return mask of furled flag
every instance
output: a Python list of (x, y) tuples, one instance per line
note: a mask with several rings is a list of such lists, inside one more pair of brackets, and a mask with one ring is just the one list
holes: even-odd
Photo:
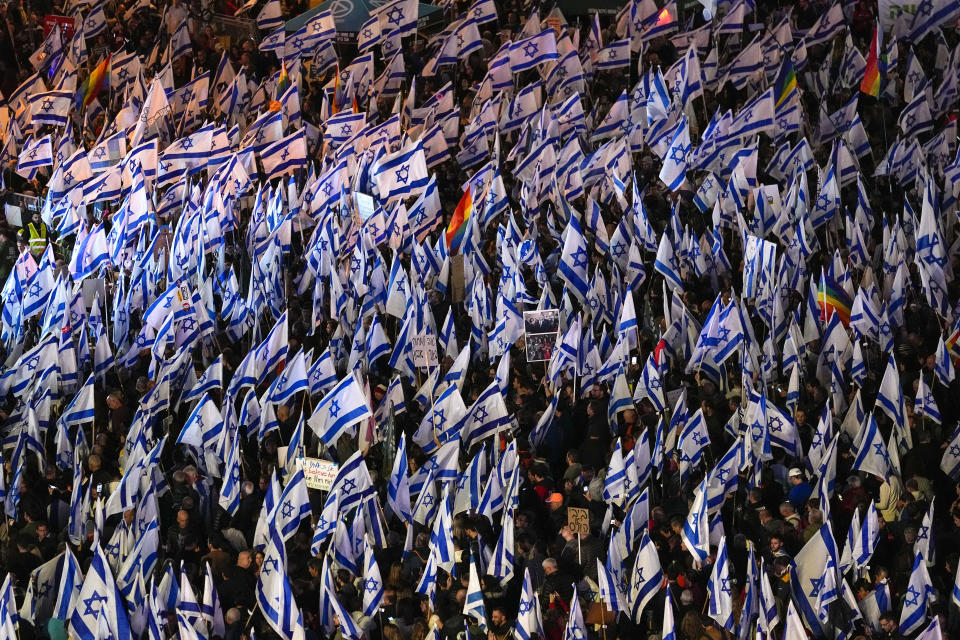
[(629, 597), (633, 619), (639, 623), (645, 606), (662, 587), (663, 575), (656, 548), (650, 539), (646, 531), (644, 531), (630, 581), (630, 592)]
[(539, 601), (530, 576), (529, 567), (524, 568), (524, 578), (516, 622), (514, 628), (514, 632), (520, 640), (531, 640), (536, 636), (543, 636)]
[(928, 611), (928, 607), (935, 597), (933, 585), (922, 554), (917, 552), (914, 560), (913, 567), (904, 597), (904, 601), (899, 624), (900, 633), (906, 636), (913, 633), (924, 625)]
[(580, 224), (575, 214), (571, 214), (558, 266), (558, 270), (561, 278), (568, 286), (570, 291), (581, 301), (586, 299), (589, 289), (589, 257), (588, 246), (581, 230)]
[(722, 536), (720, 541), (715, 562), (707, 586), (709, 597), (709, 609), (708, 614), (723, 628), (732, 633), (734, 629), (733, 602), (730, 583), (731, 579), (727, 556), (726, 537)]

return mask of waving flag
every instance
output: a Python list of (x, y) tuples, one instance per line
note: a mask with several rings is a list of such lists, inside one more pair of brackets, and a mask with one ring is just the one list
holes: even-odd
[(366, 397), (355, 376), (349, 375), (342, 380), (321, 399), (307, 423), (322, 441), (329, 445), (335, 443), (342, 434), (352, 431), (359, 422), (372, 416)]
[(473, 209), (472, 202), (471, 187), (468, 187), (458, 203), (446, 231), (445, 238), (451, 255), (456, 255), (460, 251), (466, 231), (468, 223), (471, 218)]
[(881, 80), (879, 64), (882, 46), (882, 32), (878, 21), (875, 28), (868, 53), (864, 75), (863, 79), (860, 86), (860, 92), (875, 98), (879, 97), (881, 85)]
[(128, 640), (132, 638), (127, 618), (126, 607), (114, 581), (114, 577), (102, 548), (97, 544), (94, 549), (94, 557), (84, 579), (80, 592), (77, 598), (77, 603), (69, 622), (71, 632), (75, 637), (90, 640), (98, 638), (98, 617), (102, 616), (101, 622), (108, 628), (110, 636), (118, 640)]

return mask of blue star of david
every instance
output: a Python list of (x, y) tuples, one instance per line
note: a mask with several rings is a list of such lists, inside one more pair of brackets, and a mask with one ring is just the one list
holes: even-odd
[(371, 593), (375, 593), (379, 588), (380, 582), (373, 578), (374, 577), (370, 577), (365, 580), (365, 590)]
[(128, 74), (128, 70), (124, 67), (117, 71), (117, 75), (118, 77), (121, 81), (125, 80)]
[(185, 138), (180, 141), (180, 143), (181, 147), (185, 150), (186, 150), (190, 149), (193, 145), (193, 140), (190, 138)]
[(762, 438), (763, 434), (763, 426), (758, 422), (756, 422), (751, 425), (752, 427), (752, 435), (754, 442), (758, 441)]
[(432, 506), (434, 502), (434, 496), (428, 492), (424, 494), (423, 503), (428, 508)]
[(956, 457), (960, 457), (960, 446), (956, 445), (951, 445), (949, 451), (950, 455)]
[(528, 58), (532, 58), (537, 55), (538, 51), (538, 47), (534, 42), (529, 42), (523, 47), (523, 51), (524, 55)]
[(458, 50), (463, 48), (464, 44), (464, 39), (462, 35), (458, 33), (459, 34), (456, 34)]
[(615, 243), (610, 246), (612, 255), (615, 257), (622, 257), (627, 251), (625, 243)]
[(339, 401), (335, 399), (331, 401), (329, 412), (332, 418), (337, 418), (340, 411)]
[(267, 576), (273, 571), (279, 571), (279, 563), (277, 557), (272, 556), (264, 560), (262, 570)]
[(285, 518), (289, 519), (293, 515), (294, 509), (293, 505), (291, 504), (289, 500), (285, 500), (281, 507), (281, 515)]
[(652, 378), (649, 382), (649, 387), (654, 390), (658, 390), (661, 388), (662, 384), (659, 378)]
[(302, 46), (303, 42), (301, 38), (297, 37), (292, 41), (292, 42), (294, 49), (295, 50), (299, 50)]
[(578, 247), (577, 251), (572, 256), (574, 268), (586, 267), (587, 261), (587, 253), (582, 247)]
[(817, 199), (817, 202), (815, 208), (818, 210), (826, 210), (829, 205), (830, 201), (826, 194), (820, 194)]
[(532, 610), (533, 606), (533, 600), (521, 600), (519, 607), (519, 614), (523, 615), (527, 613)]
[(352, 493), (357, 490), (356, 481), (352, 478), (344, 478), (341, 489), (344, 494), (348, 495)]
[(26, 363), (27, 368), (31, 371), (36, 370), (40, 363), (40, 359), (39, 355), (30, 358)]
[(726, 482), (726, 477), (729, 473), (729, 469), (725, 468), (718, 468), (716, 472), (716, 476), (720, 483), (725, 484)]
[(888, 457), (889, 455), (882, 443), (876, 443), (872, 446), (874, 446), (876, 454), (882, 457), (886, 463), (888, 461)]
[(488, 411), (485, 405), (481, 405), (477, 410), (475, 417), (475, 423), (480, 424), (484, 422), (488, 417)]
[(93, 607), (98, 604), (107, 602), (108, 598), (95, 592), (89, 597), (82, 601), (86, 607), (84, 615), (94, 615), (99, 611), (98, 607), (95, 611)]
[(371, 29), (367, 28), (363, 30), (363, 35), (365, 39), (370, 39), (373, 37), (373, 33)]
[(781, 418), (775, 416), (769, 420), (769, 425), (770, 431), (777, 433), (783, 430)]
[(730, 593), (729, 578), (721, 578), (721, 591), (728, 594)]
[(92, 19), (88, 19), (86, 23), (89, 29), (91, 29), (91, 30), (97, 26), (97, 22), (91, 18)]
[(444, 413), (446, 411), (443, 409), (438, 409), (434, 411), (434, 423), (435, 427), (442, 431), (444, 425), (446, 420)]
[(922, 2), (916, 10), (923, 15), (929, 15), (932, 10), (932, 4), (929, 2)]
[(41, 288), (39, 283), (34, 283), (30, 288), (29, 292), (31, 296), (35, 297), (39, 297), (41, 294)]
[(824, 579), (823, 577), (811, 579), (811, 584), (812, 588), (809, 594), (810, 598), (816, 598), (818, 595), (823, 585)]
[(644, 567), (638, 567), (635, 575), (636, 581), (640, 584), (645, 583), (646, 579), (643, 575)]
[(919, 602), (920, 592), (912, 585), (910, 585), (907, 590), (907, 594), (908, 594), (905, 598), (905, 606), (914, 607), (918, 606)]
[(409, 165), (403, 165), (395, 171), (395, 178), (398, 183), (403, 184), (407, 184), (409, 176)]
[(682, 144), (679, 144), (675, 147), (671, 148), (670, 153), (670, 159), (676, 163), (680, 163), (684, 161), (688, 150), (689, 149)]
[(106, 154), (106, 149), (103, 147), (99, 147), (95, 150), (94, 154), (95, 158), (99, 159), (104, 157)]
[(289, 149), (285, 149), (282, 151), (281, 156), (281, 160), (284, 161), (289, 157), (290, 153)]
[(47, 98), (43, 102), (41, 106), (41, 109), (46, 112), (50, 111), (53, 107), (53, 102), (51, 99)]
[(388, 22), (399, 26), (403, 17), (403, 11), (398, 7), (393, 7), (387, 16)]
[(349, 124), (345, 124), (341, 126), (341, 131), (340, 129), (341, 136), (347, 136), (351, 135), (352, 131), (352, 129), (350, 125)]
[(928, 539), (929, 527), (927, 526), (921, 526), (918, 533), (917, 538), (919, 540)]
[(37, 594), (37, 598), (42, 599), (48, 595), (53, 588), (53, 584), (49, 581), (45, 581), (38, 586)]

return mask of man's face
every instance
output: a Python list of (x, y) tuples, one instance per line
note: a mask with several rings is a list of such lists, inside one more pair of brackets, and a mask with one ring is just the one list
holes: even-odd
[(494, 609), (491, 614), (491, 620), (494, 626), (500, 627), (505, 624), (506, 620), (504, 614), (498, 609)]
[(184, 511), (180, 511), (177, 515), (177, 523), (180, 528), (186, 528), (189, 523), (189, 514)]
[(249, 552), (244, 551), (239, 554), (237, 560), (237, 566), (244, 568), (248, 568), (251, 564), (252, 560), (251, 555)]
[(778, 552), (782, 547), (782, 541), (778, 538), (774, 537), (770, 539), (770, 548), (772, 552)]
[(38, 525), (36, 529), (36, 533), (39, 539), (39, 540), (43, 540), (47, 536), (48, 532), (46, 525)]
[(881, 626), (883, 630), (887, 633), (894, 633), (897, 629), (897, 625), (893, 620), (884, 618), (886, 619), (881, 620)]

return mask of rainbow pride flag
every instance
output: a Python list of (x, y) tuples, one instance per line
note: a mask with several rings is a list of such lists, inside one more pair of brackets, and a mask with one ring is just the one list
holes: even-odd
[(876, 98), (880, 96), (881, 79), (879, 66), (880, 54), (880, 46), (881, 30), (880, 32), (879, 22), (875, 28), (866, 63), (865, 74), (860, 86), (860, 92)]
[(275, 91), (275, 96), (276, 100), (280, 100), (283, 95), (291, 86), (291, 82), (286, 68), (285, 61), (281, 61), (281, 68)]
[(459, 252), (466, 230), (467, 223), (472, 213), (472, 204), (471, 187), (469, 186), (459, 202), (454, 212), (446, 232), (446, 239), (450, 255), (453, 255)]
[(775, 108), (779, 108), (797, 92), (797, 80), (796, 73), (789, 56), (785, 56), (783, 63), (774, 84)]
[(84, 109), (105, 87), (109, 86), (110, 67), (111, 55), (107, 55), (91, 73), (77, 92), (77, 105), (80, 110)]
[(821, 318), (824, 322), (828, 321), (832, 313), (836, 313), (846, 327), (849, 323), (852, 305), (852, 300), (840, 284), (822, 272), (817, 299), (817, 304), (820, 310)]

